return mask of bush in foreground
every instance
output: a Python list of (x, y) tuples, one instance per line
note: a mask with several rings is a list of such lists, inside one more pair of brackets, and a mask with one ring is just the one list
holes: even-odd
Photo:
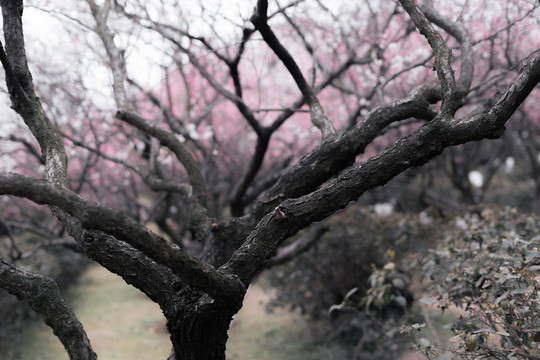
[(417, 330), (422, 328), (423, 323), (404, 328), (406, 332), (415, 334), (420, 349), (429, 359), (540, 359), (540, 285), (539, 281), (540, 259), (540, 218), (509, 210), (490, 209), (456, 218), (457, 231), (445, 234), (442, 242), (418, 265), (425, 288), (431, 292), (430, 296), (420, 300), (425, 303), (436, 304), (441, 310), (458, 309), (453, 326), (455, 335), (447, 346), (430, 340)]

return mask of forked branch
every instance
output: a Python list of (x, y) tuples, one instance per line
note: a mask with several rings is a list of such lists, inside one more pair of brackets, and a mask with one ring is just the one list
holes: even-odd
[(441, 112), (448, 114), (453, 116), (457, 110), (461, 105), (461, 100), (463, 93), (457, 88), (455, 79), (454, 72), (451, 66), (451, 50), (437, 30), (432, 25), (425, 15), (415, 3), (414, 0), (400, 0), (400, 2), (411, 18), (419, 30), (421, 34), (425, 36), (433, 50), (435, 59), (434, 67), (441, 82), (442, 92), (442, 98)]
[(332, 124), (325, 114), (322, 106), (317, 98), (313, 89), (308, 83), (304, 77), (299, 67), (293, 57), (281, 43), (273, 31), (268, 24), (267, 17), (268, 4), (267, 0), (259, 0), (254, 14), (251, 18), (251, 21), (260, 33), (264, 40), (282, 62), (292, 76), (303, 95), (310, 109), (311, 121), (321, 132), (324, 140), (325, 139), (335, 135), (336, 131)]
[(26, 198), (40, 204), (53, 205), (79, 220), (84, 228), (100, 230), (131, 245), (158, 263), (170, 269), (176, 275), (190, 285), (201, 290), (216, 299), (221, 299), (227, 301), (237, 301), (242, 298), (245, 291), (244, 285), (234, 276), (227, 275), (217, 270), (211, 266), (191, 256), (177, 246), (158, 236), (142, 225), (123, 213), (85, 199), (67, 189), (55, 186), (43, 181), (16, 174), (0, 174), (0, 195), (9, 194)]

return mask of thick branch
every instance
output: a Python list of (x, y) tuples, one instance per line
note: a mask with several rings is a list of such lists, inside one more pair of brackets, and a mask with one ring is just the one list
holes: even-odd
[(410, 135), (400, 140), (380, 154), (361, 164), (357, 164), (341, 175), (330, 181), (318, 190), (299, 198), (286, 200), (265, 216), (251, 233), (242, 246), (223, 267), (225, 271), (238, 275), (245, 282), (250, 281), (283, 241), (311, 223), (324, 219), (359, 197), (367, 190), (384, 184), (408, 168), (422, 165), (439, 154), (447, 147), (485, 138), (492, 138), (500, 136), (504, 130), (504, 126), (512, 114), (540, 81), (540, 53), (527, 66), (502, 97), (488, 112), (457, 120), (442, 112), (433, 120)]
[(31, 273), (17, 268), (0, 257), (0, 286), (21, 300), (28, 302), (32, 308), (42, 316), (45, 323), (53, 329), (54, 333), (61, 341), (69, 355), (70, 359), (83, 360), (92, 360), (97, 359), (82, 325), (61, 295), (57, 285), (52, 279), (44, 276)]
[[(15, 87), (19, 87), (29, 99), (34, 95), (34, 90), (31, 75), (28, 68), (24, 37), (22, 29), (23, 0), (1, 0), (3, 20), (4, 35), (6, 43), (6, 59), (9, 64), (7, 68), (5, 63), (2, 61), (8, 76), (8, 81), (12, 81), (11, 85)], [(10, 94), (13, 96), (12, 92), (10, 88)]]
[(227, 275), (189, 255), (177, 246), (156, 235), (146, 228), (123, 213), (89, 201), (66, 189), (57, 187), (43, 181), (15, 174), (0, 175), (0, 194), (9, 194), (29, 199), (40, 204), (54, 205), (79, 220), (84, 228), (101, 230), (129, 244), (142, 252), (158, 263), (171, 269), (173, 273), (190, 285), (205, 292), (214, 298), (232, 301), (237, 301), (243, 297), (245, 287), (236, 277)]
[(162, 309), (167, 308), (171, 301), (177, 296), (178, 290), (181, 287), (179, 279), (167, 268), (158, 264), (138, 250), (127, 244), (99, 231), (86, 231), (80, 244), (81, 248), (87, 256), (97, 261), (111, 272), (116, 274), (122, 277), (126, 283), (130, 284), (144, 292), (150, 299), (160, 305)]
[(62, 142), (56, 131), (47, 117), (34, 91), (31, 74), (28, 68), (22, 24), (23, 0), (1, 0), (4, 35), (6, 42), (6, 52), (0, 46), (0, 57), (6, 73), (6, 80), (12, 103), (12, 107), (19, 113), (28, 127), (39, 143), (41, 150), (46, 162), (45, 178), (58, 184), (67, 185), (66, 169), (67, 165), (67, 159)]
[(362, 123), (360, 123), (336, 140), (324, 142), (290, 168), (270, 190), (266, 192), (256, 201), (252, 217), (252, 221), (258, 222), (265, 214), (286, 199), (298, 197), (309, 193), (340, 171), (354, 163), (355, 157), (364, 150), (383, 129), (393, 122), (413, 117), (429, 120), (436, 115), (429, 107), (430, 103), (435, 102), (439, 99), (437, 90), (424, 86), (420, 86), (412, 91), (410, 95), (406, 98), (386, 106), (375, 109), (369, 113)]

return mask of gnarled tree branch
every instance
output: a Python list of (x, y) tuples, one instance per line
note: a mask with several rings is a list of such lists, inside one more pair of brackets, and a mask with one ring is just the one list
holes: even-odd
[(223, 299), (227, 301), (237, 301), (242, 298), (246, 288), (237, 278), (218, 271), (211, 266), (191, 256), (175, 245), (170, 243), (163, 238), (153, 233), (148, 229), (121, 212), (112, 209), (89, 201), (67, 189), (54, 186), (46, 182), (16, 174), (0, 174), (0, 194), (9, 194), (27, 198), (39, 204), (46, 204), (55, 206), (77, 219), (85, 229), (94, 229), (103, 231), (129, 244), (157, 262), (171, 269), (173, 273), (188, 284), (205, 292), (216, 299)]
[(485, 138), (494, 138), (500, 136), (508, 119), (540, 81), (540, 54), (536, 55), (496, 104), (487, 111), (458, 120), (443, 112), (439, 113), (433, 120), (410, 135), (400, 140), (380, 154), (363, 163), (355, 165), (317, 190), (296, 199), (288, 199), (280, 204), (260, 221), (241, 247), (234, 253), (230, 261), (222, 267), (226, 271), (238, 275), (242, 281), (249, 282), (282, 242), (303, 228), (314, 222), (324, 219), (359, 197), (367, 190), (384, 184), (408, 168), (422, 165), (439, 154), (447, 147)]
[(52, 328), (56, 336), (60, 339), (71, 359), (75, 360), (95, 360), (97, 357), (92, 348), (90, 342), (82, 325), (61, 295), (57, 285), (52, 279), (44, 276), (31, 273), (17, 268), (0, 257), (0, 286), (15, 296), (19, 299), (29, 303), (31, 307), (43, 317), (45, 323)]

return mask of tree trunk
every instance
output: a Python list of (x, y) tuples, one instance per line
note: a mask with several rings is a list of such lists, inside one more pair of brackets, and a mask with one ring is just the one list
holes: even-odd
[(173, 318), (168, 316), (167, 326), (173, 347), (169, 360), (225, 360), (225, 354), (226, 344), (228, 337), (228, 331), (233, 315), (237, 313), (240, 306), (221, 304), (217, 304), (212, 300), (206, 297), (202, 298), (188, 306), (175, 307), (179, 313)]

